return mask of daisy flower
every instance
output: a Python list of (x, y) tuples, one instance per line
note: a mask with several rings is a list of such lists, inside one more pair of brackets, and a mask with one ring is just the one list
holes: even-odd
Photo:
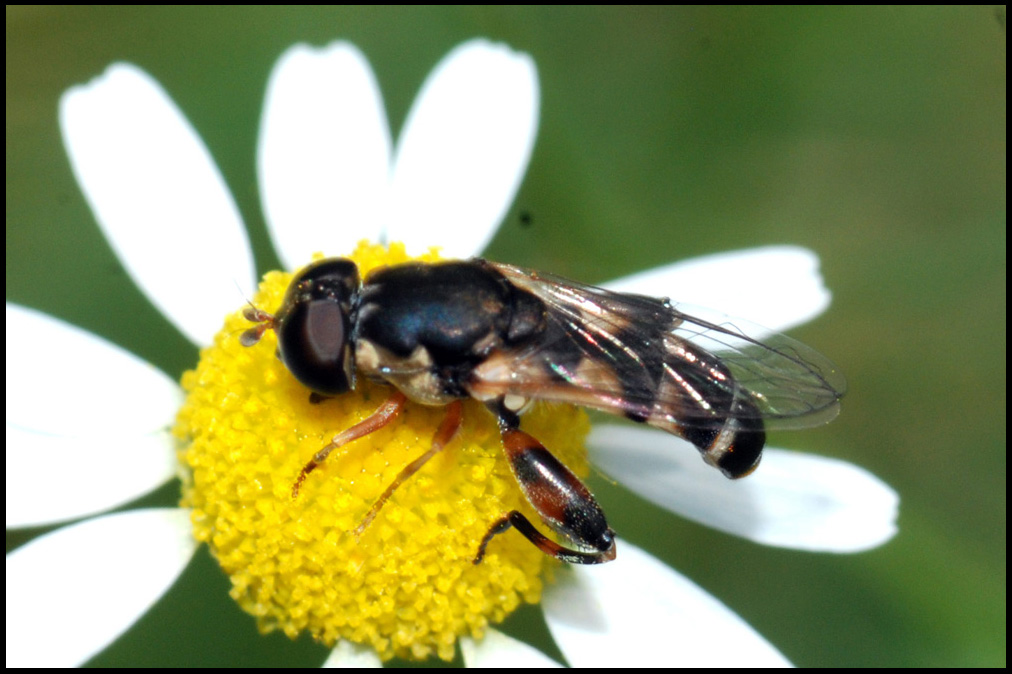
[[(461, 438), (400, 488), (359, 541), (347, 534), (395, 473), (428, 443), (441, 411), (411, 408), (398, 423), (359, 441), (364, 448), (330, 460), (290, 499), (291, 474), (333, 433), (374, 410), (383, 391), (349, 394), (311, 407), (266, 346), (241, 348), (235, 286), (261, 306), (273, 310), (289, 276), (272, 272), (254, 295), (252, 255), (237, 208), (205, 146), (159, 84), (137, 67), (118, 63), (90, 84), (69, 90), (61, 102), (61, 125), (73, 169), (105, 235), (135, 282), (195, 345), (204, 347), (198, 368), (184, 376), (183, 385), (106, 341), (30, 309), (7, 304), (7, 527), (25, 527), (81, 520), (30, 541), (7, 556), (7, 666), (81, 664), (118, 637), (176, 580), (200, 540), (208, 543), (233, 582), (232, 595), (265, 629), (308, 630), (334, 648), (327, 664), (375, 664), (392, 655), (451, 658), (459, 642), (466, 664), (509, 666), (555, 664), (539, 651), (489, 627), (521, 602), (540, 602), (553, 637), (571, 665), (787, 665), (782, 655), (724, 605), (646, 552), (622, 539), (616, 562), (594, 567), (562, 567), (513, 534), (497, 537), (481, 565), (460, 566), (460, 559), (506, 503), (526, 508), (503, 466), (490, 414), (468, 407)], [(289, 270), (305, 264), (319, 251), (354, 256), (363, 268), (417, 255), (472, 256), (488, 243), (516, 193), (534, 145), (539, 101), (536, 69), (528, 55), (477, 39), (453, 49), (426, 80), (394, 148), (375, 76), (359, 50), (343, 42), (319, 50), (296, 45), (281, 57), (269, 81), (257, 158), (263, 207), (279, 257)], [(586, 472), (585, 444), (594, 463), (646, 497), (687, 518), (763, 544), (819, 551), (852, 552), (880, 545), (895, 533), (897, 495), (873, 476), (845, 462), (768, 448), (761, 469), (745, 481), (730, 482), (703, 464), (690, 444), (658, 431), (607, 423), (592, 429), (579, 409), (538, 407), (523, 422), (576, 471)], [(770, 247), (681, 262), (606, 286), (718, 307), (779, 331), (821, 314), (829, 302), (813, 253), (795, 247)], [(161, 485), (177, 473), (176, 451), (183, 460), (184, 508), (105, 513)], [(60, 372), (60, 388), (39, 377), (39, 361)]]

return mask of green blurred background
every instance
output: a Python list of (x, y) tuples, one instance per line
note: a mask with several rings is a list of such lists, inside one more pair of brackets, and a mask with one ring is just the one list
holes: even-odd
[[(195, 362), (195, 351), (132, 285), (100, 234), (69, 169), (57, 129), (57, 98), (66, 87), (92, 79), (116, 59), (137, 63), (160, 81), (199, 131), (225, 175), (250, 229), (260, 272), (276, 266), (259, 207), (254, 166), (255, 141), (266, 78), (278, 55), (293, 43), (350, 40), (364, 50), (378, 75), (393, 128), (398, 129), (425, 75), (450, 48), (471, 37), (486, 36), (532, 54), (542, 86), (542, 121), (529, 173), (487, 256), (595, 282), (694, 255), (775, 243), (796, 243), (818, 251), (834, 301), (827, 315), (792, 333), (832, 357), (847, 375), (851, 386), (839, 419), (823, 429), (774, 435), (773, 444), (845, 458), (868, 468), (897, 489), (902, 498), (898, 537), (880, 549), (860, 555), (834, 556), (764, 548), (682, 521), (598, 477), (592, 483), (618, 532), (666, 560), (734, 609), (800, 666), (1005, 666), (1006, 620), (1006, 346), (1006, 36), (1004, 8), (558, 9), (483, 8), (187, 9), (6, 9), (6, 297), (81, 325), (132, 350), (176, 377)], [(326, 651), (305, 637), (293, 643), (278, 634), (263, 638), (227, 596), (228, 583), (203, 549), (174, 589), (136, 627), (92, 662), (104, 665), (316, 665)], [(503, 629), (556, 655), (537, 608), (512, 616)], [(175, 484), (144, 501), (171, 505)], [(7, 550), (39, 531), (7, 535)], [(673, 663), (677, 664), (677, 634), (671, 634)]]

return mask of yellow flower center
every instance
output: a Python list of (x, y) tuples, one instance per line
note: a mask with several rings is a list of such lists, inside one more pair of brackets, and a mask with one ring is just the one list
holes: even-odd
[[(388, 387), (360, 381), (357, 390), (316, 404), (275, 356), (275, 335), (269, 331), (257, 346), (241, 347), (239, 336), (252, 325), (239, 311), (229, 316), (211, 346), (202, 350), (196, 370), (185, 372), (182, 384), (188, 396), (175, 425), (185, 474), (182, 505), (191, 509), (196, 539), (207, 543), (232, 582), (231, 596), (254, 617), (263, 632), (281, 629), (292, 638), (305, 629), (329, 646), (342, 639), (371, 646), (382, 657), (453, 659), (457, 637), (468, 634), (480, 639), (487, 624), (500, 622), (522, 602), (539, 602), (543, 578), (555, 563), (514, 530), (493, 539), (481, 564), (472, 564), (480, 541), (495, 520), (517, 508), (535, 522), (541, 521), (523, 496), (502, 453), (495, 419), (480, 403), (465, 401), (463, 426), (448, 446), (394, 492), (370, 526), (358, 537), (352, 532), (401, 469), (428, 450), (445, 409), (409, 403), (400, 417), (387, 426), (338, 450), (308, 476), (294, 500), (291, 488), (301, 469), (334, 435), (371, 415), (392, 391)], [(538, 404), (523, 419), (522, 426), (579, 475), (588, 472), (584, 440), (590, 425), (583, 411), (566, 406)], [(409, 261), (402, 245), (387, 248), (362, 242), (352, 256), (364, 276), (374, 267)], [(271, 271), (265, 277), (252, 303), (268, 311), (277, 310), (292, 274)], [(418, 259), (432, 262), (439, 258), (434, 252)]]

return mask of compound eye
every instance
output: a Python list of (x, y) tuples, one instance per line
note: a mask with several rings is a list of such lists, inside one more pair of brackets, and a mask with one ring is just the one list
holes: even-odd
[(280, 321), (276, 328), (279, 352), (282, 362), (298, 381), (313, 391), (325, 395), (335, 395), (346, 392), (351, 388), (349, 350), (349, 321), (340, 303), (330, 299), (320, 299), (297, 303)]

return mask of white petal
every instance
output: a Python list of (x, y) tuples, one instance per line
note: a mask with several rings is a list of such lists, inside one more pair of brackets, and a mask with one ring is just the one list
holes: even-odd
[(93, 514), (125, 504), (149, 492), (174, 477), (177, 465), (173, 438), (167, 430), (144, 436), (117, 436), (113, 434), (84, 438), (44, 435), (8, 426), (6, 431), (6, 528), (43, 525)]
[(720, 602), (687, 579), (635, 546), (619, 540), (617, 559), (612, 563), (596, 566), (571, 566), (560, 572), (557, 584), (546, 589), (543, 602), (547, 624), (554, 638), (572, 666), (601, 668), (670, 667), (756, 667), (789, 666), (789, 662), (745, 622)]
[(456, 47), (440, 62), (426, 81), (409, 114), (399, 141), (394, 167), (388, 239), (407, 243), (410, 251), (423, 251), (433, 245), (441, 246), (448, 257), (468, 257), (484, 249), (513, 200), (526, 170), (536, 135), (539, 110), (539, 92), (536, 68), (530, 56), (484, 40), (473, 40)]
[(382, 667), (382, 663), (375, 651), (371, 648), (343, 640), (336, 645), (323, 664), (322, 668), (377, 668)]
[(253, 275), (252, 254), (238, 210), (205, 145), (160, 85), (136, 66), (119, 62), (89, 84), (71, 88), (62, 97), (60, 107), (61, 130), (74, 173), (108, 241), (135, 282), (162, 311), (196, 344), (207, 344), (221, 325), (224, 314), (242, 304), (242, 294), (251, 295)]
[(379, 240), (391, 162), (391, 137), (378, 84), (365, 56), (348, 42), (335, 42), (322, 49), (297, 44), (285, 52), (276, 64), (268, 83), (258, 150), (258, 167), (263, 207), (278, 254), (287, 268), (294, 269), (309, 262), (313, 253), (322, 252), (331, 256), (348, 254), (360, 239)]
[(6, 425), (56, 436), (86, 437), (120, 436), (140, 436), (164, 429), (171, 425), (183, 398), (179, 386), (158, 369), (117, 346), (83, 330), (37, 311), (6, 303)]
[(187, 564), (196, 546), (190, 531), (188, 512), (178, 509), (155, 509), (126, 512), (82, 522), (35, 539), (6, 555), (7, 667), (63, 667), (80, 665), (122, 634), (171, 586)]
[(810, 320), (822, 313), (830, 305), (831, 293), (825, 288), (819, 269), (819, 259), (812, 251), (794, 246), (772, 246), (700, 257), (644, 272), (604, 284), (606, 288), (617, 291), (669, 298), (679, 304), (687, 303), (716, 310), (727, 316), (741, 318), (776, 332), (781, 332)]
[(462, 637), (460, 641), (461, 650), (465, 665), (469, 668), (557, 668), (561, 665), (531, 646), (489, 627), (483, 639), (477, 641), (469, 637)]
[(894, 490), (866, 470), (843, 461), (767, 447), (757, 471), (742, 480), (728, 480), (701, 460), (696, 450), (686, 441), (656, 430), (603, 425), (594, 428), (587, 442), (594, 462), (606, 473), (654, 503), (697, 522), (766, 545), (814, 551), (847, 553), (868, 550), (886, 542), (897, 532), (896, 521), (899, 499)]

